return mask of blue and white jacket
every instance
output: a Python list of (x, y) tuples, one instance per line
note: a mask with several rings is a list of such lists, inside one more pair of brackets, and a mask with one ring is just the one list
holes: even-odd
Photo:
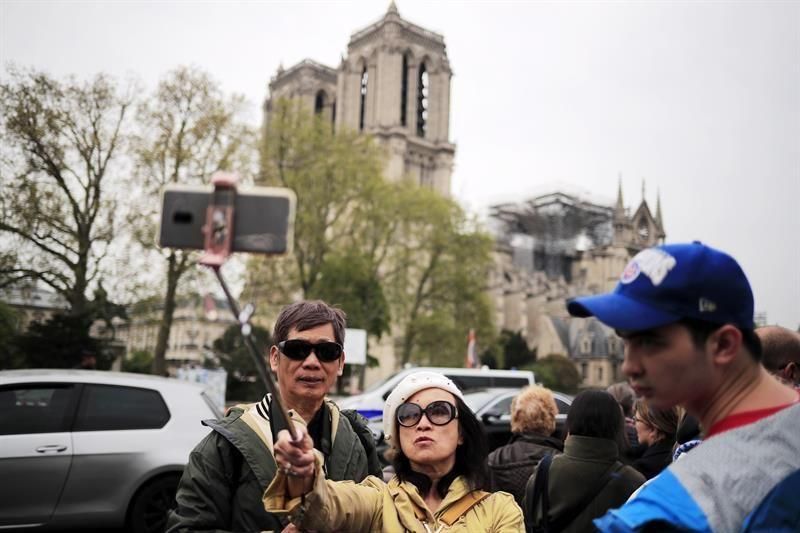
[(615, 533), (649, 530), (667, 531), (674, 530), (704, 532), (767, 531), (778, 532), (800, 532), (800, 438), (800, 404), (796, 404), (760, 420), (711, 437), (655, 478), (621, 508), (609, 512), (593, 522), (601, 532)]

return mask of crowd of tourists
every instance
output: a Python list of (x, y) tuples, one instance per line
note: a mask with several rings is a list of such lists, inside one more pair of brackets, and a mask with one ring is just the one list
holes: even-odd
[(745, 531), (798, 531), (800, 480), (800, 334), (779, 327), (755, 329), (752, 290), (740, 266), (727, 254), (699, 243), (654, 247), (638, 253), (626, 267), (614, 292), (570, 300), (567, 311), (575, 317), (593, 316), (615, 330), (625, 343), (624, 373), (628, 380), (603, 390), (584, 390), (574, 398), (567, 416), (564, 440), (555, 436), (557, 408), (552, 392), (541, 386), (526, 387), (511, 402), (511, 442), (489, 453), (481, 424), (464, 402), (462, 391), (444, 375), (424, 370), (408, 375), (387, 397), (383, 415), (384, 436), (390, 448), (391, 467), (382, 470), (367, 422), (356, 413), (340, 409), (325, 396), (343, 369), (345, 314), (321, 301), (300, 301), (280, 311), (268, 359), (293, 426), (281, 425), (273, 397), (231, 408), (223, 419), (205, 422), (212, 430), (192, 453), (177, 492), (177, 507), (170, 516), (168, 531), (275, 531), (416, 532)]

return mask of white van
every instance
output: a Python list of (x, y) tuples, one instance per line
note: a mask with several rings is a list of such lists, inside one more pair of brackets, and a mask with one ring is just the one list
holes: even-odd
[(535, 384), (533, 371), (514, 370), (476, 369), (432, 367), (414, 367), (401, 370), (367, 389), (364, 393), (336, 401), (341, 409), (354, 409), (367, 418), (382, 416), (385, 400), (398, 383), (409, 374), (420, 371), (432, 371), (440, 373), (448, 377), (464, 392), (472, 389), (493, 387), (520, 388)]

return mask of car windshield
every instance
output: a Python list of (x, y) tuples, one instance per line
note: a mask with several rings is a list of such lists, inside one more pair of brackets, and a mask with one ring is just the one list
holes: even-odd
[(486, 390), (479, 391), (474, 391), (464, 395), (464, 401), (473, 412), (477, 412), (484, 407), (489, 404), (489, 402), (498, 397), (498, 391)]

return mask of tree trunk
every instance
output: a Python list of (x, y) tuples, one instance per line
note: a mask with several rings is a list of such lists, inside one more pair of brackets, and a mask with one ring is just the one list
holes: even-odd
[(175, 308), (175, 298), (178, 281), (183, 271), (178, 264), (175, 252), (171, 252), (168, 259), (167, 280), (167, 287), (161, 321), (159, 327), (156, 346), (153, 360), (152, 369), (153, 374), (162, 376), (166, 375), (166, 364), (165, 355), (170, 334)]

